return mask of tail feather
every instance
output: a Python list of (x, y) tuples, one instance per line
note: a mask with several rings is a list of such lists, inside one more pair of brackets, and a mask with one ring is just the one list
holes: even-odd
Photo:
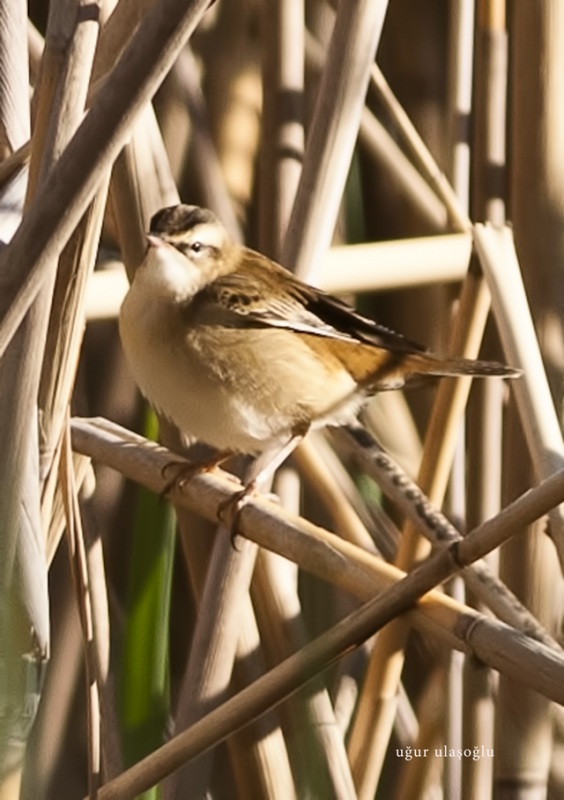
[(461, 358), (450, 358), (444, 359), (433, 354), (419, 353), (409, 356), (410, 370), (412, 375), (454, 376), (466, 375), (476, 377), (490, 377), (497, 376), (505, 378), (514, 378), (520, 375), (522, 371), (494, 361), (476, 360)]

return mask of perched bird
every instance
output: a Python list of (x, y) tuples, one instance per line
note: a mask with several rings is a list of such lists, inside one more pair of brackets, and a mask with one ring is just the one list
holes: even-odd
[[(379, 391), (398, 388), (415, 376), (515, 376), (516, 371), (499, 363), (440, 357), (358, 313), (337, 298), (304, 283), (265, 256), (231, 241), (224, 227), (209, 210), (184, 204), (159, 210), (151, 219), (147, 253), (137, 272), (121, 308), (119, 324), (122, 343), (135, 381), (154, 408), (173, 422), (187, 439), (198, 439), (220, 451), (215, 464), (234, 453), (269, 454), (260, 476), (276, 469), (310, 428), (342, 424), (354, 418), (365, 400)], [(259, 474), (246, 486), (245, 493), (254, 488)]]

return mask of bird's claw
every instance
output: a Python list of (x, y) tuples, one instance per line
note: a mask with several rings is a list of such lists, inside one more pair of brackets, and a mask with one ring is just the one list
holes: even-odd
[(221, 464), (231, 456), (231, 451), (220, 451), (211, 457), (198, 463), (191, 463), (179, 460), (174, 460), (167, 463), (161, 468), (161, 474), (164, 480), (167, 481), (167, 472), (171, 470), (175, 471), (174, 476), (165, 485), (160, 495), (163, 498), (168, 495), (171, 490), (176, 487), (182, 490), (183, 488), (195, 475), (212, 471), (213, 469)]
[(242, 510), (256, 492), (256, 487), (254, 482), (250, 482), (240, 491), (232, 495), (218, 506), (217, 516), (219, 521), (229, 529), (231, 543), (234, 549), (238, 549), (235, 542), (238, 534), (237, 530), (239, 518)]

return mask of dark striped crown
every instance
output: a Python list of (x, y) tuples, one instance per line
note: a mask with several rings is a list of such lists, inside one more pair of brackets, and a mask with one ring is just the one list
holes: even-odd
[(157, 234), (178, 234), (183, 233), (198, 225), (202, 224), (217, 223), (217, 219), (213, 213), (209, 210), (195, 206), (181, 204), (164, 208), (155, 213), (151, 219), (150, 224), (150, 233)]

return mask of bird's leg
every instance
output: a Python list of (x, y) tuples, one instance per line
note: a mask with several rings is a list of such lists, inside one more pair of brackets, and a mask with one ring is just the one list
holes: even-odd
[(246, 478), (246, 482), (243, 489), (232, 496), (218, 506), (218, 519), (230, 528), (232, 545), (237, 534), (237, 525), (239, 516), (243, 507), (253, 495), (257, 494), (261, 483), (272, 477), (274, 473), (304, 438), (306, 432), (295, 432), (282, 447), (276, 446), (265, 450), (253, 463)]
[(224, 450), (216, 453), (203, 461), (196, 463), (188, 463), (184, 461), (171, 461), (164, 465), (161, 471), (163, 479), (167, 480), (167, 472), (174, 469), (174, 476), (166, 483), (164, 488), (161, 493), (161, 497), (165, 496), (170, 492), (173, 487), (177, 486), (181, 489), (190, 480), (197, 474), (211, 471), (232, 456), (233, 452), (229, 450)]

